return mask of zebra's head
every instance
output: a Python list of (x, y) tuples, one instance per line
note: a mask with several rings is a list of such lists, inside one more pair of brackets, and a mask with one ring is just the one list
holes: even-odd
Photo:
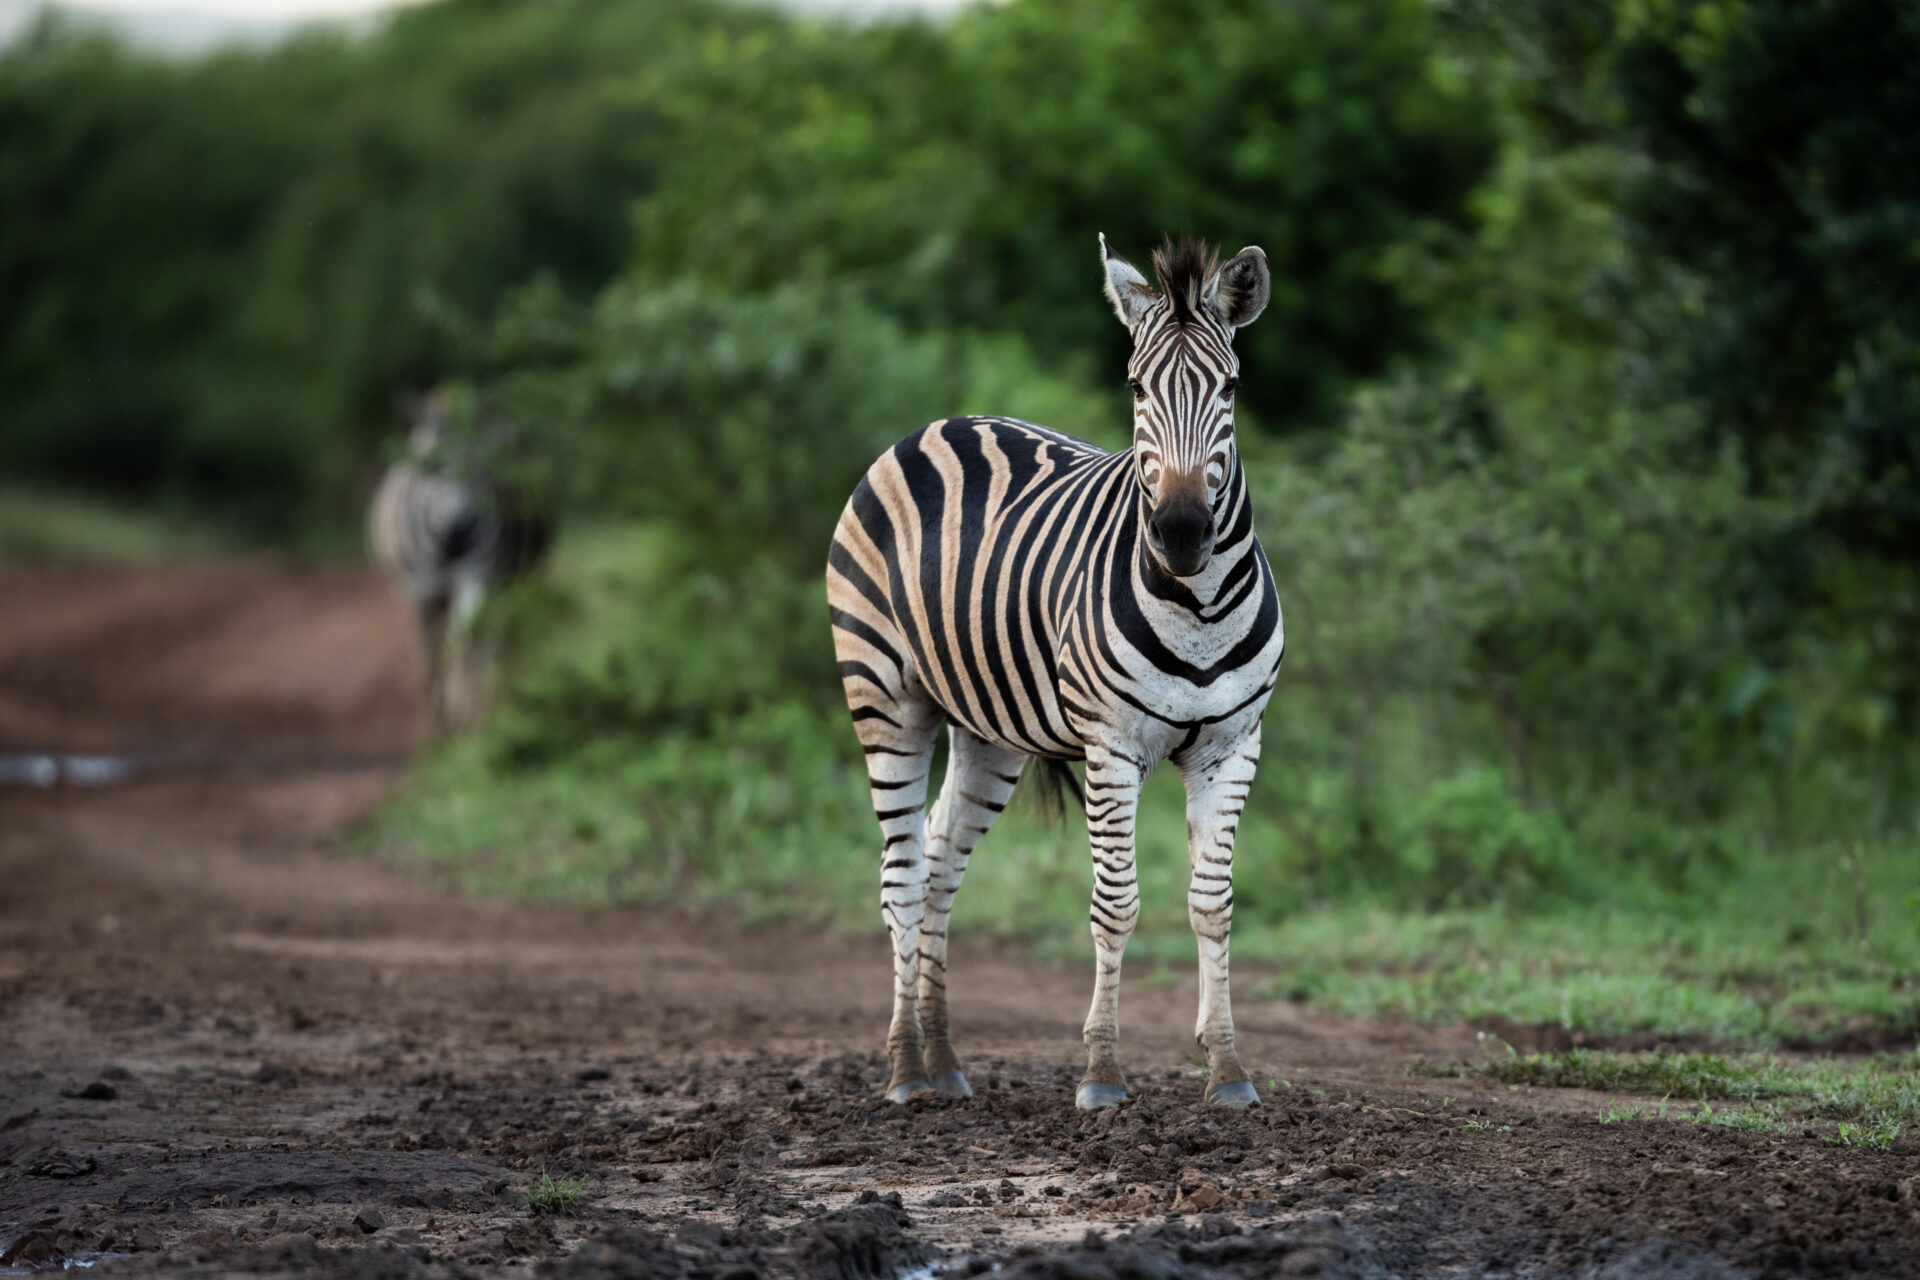
[(1222, 264), (1211, 249), (1197, 240), (1167, 241), (1152, 257), (1161, 288), (1156, 291), (1139, 271), (1107, 246), (1103, 234), (1100, 239), (1108, 298), (1135, 341), (1127, 377), (1134, 399), (1133, 449), (1149, 551), (1162, 568), (1178, 578), (1198, 575), (1209, 564), (1236, 465), (1233, 404), (1239, 368), (1231, 346), (1234, 331), (1257, 318), (1270, 298), (1270, 274), (1263, 250), (1249, 246)]

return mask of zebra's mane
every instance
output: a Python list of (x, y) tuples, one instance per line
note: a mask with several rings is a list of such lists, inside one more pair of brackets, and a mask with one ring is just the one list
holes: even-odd
[(1170, 235), (1153, 254), (1153, 265), (1177, 323), (1188, 324), (1200, 314), (1202, 290), (1218, 269), (1218, 256), (1214, 249), (1203, 241), (1193, 237), (1183, 237), (1176, 241)]

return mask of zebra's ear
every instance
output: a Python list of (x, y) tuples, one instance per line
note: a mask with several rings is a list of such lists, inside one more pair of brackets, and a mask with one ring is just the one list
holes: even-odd
[(1203, 295), (1206, 303), (1223, 323), (1234, 329), (1250, 324), (1261, 314), (1270, 300), (1271, 288), (1269, 267), (1263, 250), (1256, 246), (1248, 246), (1219, 268)]
[(1149, 307), (1159, 296), (1140, 272), (1108, 246), (1102, 233), (1099, 238), (1105, 277), (1105, 292), (1121, 322), (1131, 330), (1137, 326)]

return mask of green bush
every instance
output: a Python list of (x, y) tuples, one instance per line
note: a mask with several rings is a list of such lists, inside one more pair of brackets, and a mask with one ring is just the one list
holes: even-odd
[(1429, 908), (1475, 905), (1499, 900), (1520, 906), (1563, 893), (1574, 884), (1576, 857), (1573, 839), (1556, 814), (1527, 812), (1514, 800), (1500, 770), (1482, 766), (1430, 785), (1408, 810), (1398, 845), (1397, 897), (1410, 905)]

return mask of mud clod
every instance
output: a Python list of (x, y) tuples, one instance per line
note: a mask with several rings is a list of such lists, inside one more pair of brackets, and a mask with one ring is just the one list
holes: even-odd
[(34, 1230), (25, 1233), (12, 1243), (4, 1252), (0, 1252), (0, 1265), (34, 1268), (57, 1265), (66, 1255), (59, 1249), (55, 1233), (47, 1230)]
[(542, 1218), (513, 1224), (501, 1233), (500, 1245), (503, 1255), (509, 1258), (547, 1258), (559, 1252), (559, 1242), (551, 1226)]
[(25, 1167), (27, 1173), (32, 1176), (63, 1180), (83, 1177), (95, 1171), (98, 1161), (92, 1156), (58, 1148), (50, 1148), (27, 1161)]
[(901, 1270), (924, 1265), (927, 1255), (907, 1233), (912, 1224), (897, 1193), (866, 1193), (853, 1205), (788, 1228), (725, 1227), (705, 1223), (689, 1224), (670, 1235), (652, 1230), (623, 1228), (589, 1238), (572, 1255), (543, 1264), (538, 1274), (545, 1280), (744, 1280), (753, 1277), (784, 1280), (892, 1280)]

